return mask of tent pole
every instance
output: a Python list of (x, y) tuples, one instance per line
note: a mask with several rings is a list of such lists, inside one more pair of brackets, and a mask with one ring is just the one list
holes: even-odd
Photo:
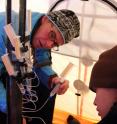
[[(7, 75), (7, 79), (5, 80), (6, 82), (6, 91), (7, 107), (7, 124), (22, 124), (22, 110), (21, 112), (22, 107), (21, 102), (22, 104), (22, 98), (21, 93), (18, 86), (17, 87), (17, 83), (13, 76), (11, 76)], [(12, 11), (12, 0), (7, 0), (6, 3), (6, 22), (7, 24), (11, 23), (12, 19), (11, 21), (12, 12), (11, 9)], [(5, 40), (9, 41), (7, 43), (7, 47), (9, 55), (11, 58), (12, 59), (10, 52), (12, 51), (11, 43), (10, 43), (8, 38)]]

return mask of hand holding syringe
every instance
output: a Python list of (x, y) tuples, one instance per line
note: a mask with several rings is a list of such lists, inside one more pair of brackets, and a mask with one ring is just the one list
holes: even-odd
[[(73, 64), (71, 63), (68, 64), (68, 66), (64, 69), (64, 71), (61, 73), (60, 77), (55, 77), (55, 78), (58, 78), (59, 81), (57, 83), (51, 92), (50, 92), (50, 97), (54, 96), (57, 93), (57, 94), (64, 94), (66, 90), (68, 89), (69, 86), (69, 81), (64, 79), (65, 76), (65, 77), (69, 70), (72, 68)], [(53, 81), (54, 82), (54, 81)], [(55, 83), (54, 83), (55, 84)], [(62, 87), (62, 88), (61, 87)], [(61, 88), (61, 89), (60, 88)]]
[(54, 96), (57, 92), (59, 90), (60, 86), (64, 81), (64, 78), (61, 78), (60, 82), (57, 84), (56, 85), (53, 89), (50, 94), (50, 97)]

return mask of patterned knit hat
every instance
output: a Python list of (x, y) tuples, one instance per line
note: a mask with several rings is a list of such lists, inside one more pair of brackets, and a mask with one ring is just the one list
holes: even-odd
[(52, 23), (56, 26), (61, 33), (63, 37), (64, 41), (64, 43), (68, 43), (69, 42), (74, 38), (78, 37), (79, 35), (80, 27), (80, 23), (77, 17), (73, 11), (64, 9), (62, 10), (61, 10), (50, 12), (47, 14), (47, 16)]
[(99, 59), (95, 64), (92, 70), (90, 81), (89, 87), (92, 91), (96, 92), (96, 88), (117, 88), (117, 46), (113, 47), (113, 48), (102, 53), (99, 57)]

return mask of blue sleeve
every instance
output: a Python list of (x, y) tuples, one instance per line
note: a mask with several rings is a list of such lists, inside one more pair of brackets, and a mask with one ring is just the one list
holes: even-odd
[[(5, 70), (2, 69), (4, 65), (3, 64), (1, 58), (2, 55), (6, 54), (5, 39), (5, 33), (3, 28), (5, 24), (5, 14), (4, 13), (0, 13), (0, 76), (1, 74), (1, 70), (2, 72)], [(6, 91), (3, 85), (3, 83), (0, 78), (0, 111), (5, 112), (6, 112), (7, 107), (6, 100)]]
[[(35, 68), (35, 70), (42, 84), (43, 84), (47, 87), (49, 88), (49, 85), (48, 85), (50, 77), (56, 74), (52, 68), (51, 65), (44, 65), (44, 66), (37, 68)], [(50, 54), (47, 49), (40, 49), (36, 50), (35, 56), (36, 54), (36, 59), (39, 64), (44, 62), (45, 61), (51, 61), (50, 58)]]
[(6, 48), (4, 43), (4, 39), (1, 33), (0, 34), (0, 74), (2, 70), (1, 70), (3, 66), (4, 66), (2, 62), (1, 57), (2, 56), (5, 54), (6, 54)]
[[(4, 28), (4, 27), (6, 24), (6, 17), (5, 12), (1, 12), (0, 15), (0, 75), (1, 77), (1, 73), (4, 73), (5, 69), (3, 69), (4, 65), (1, 59), (1, 55), (2, 56), (7, 53), (6, 43), (7, 45), (6, 34)], [(1, 111), (5, 113), (7, 112), (7, 105), (6, 101), (7, 103), (6, 98), (6, 89), (5, 89), (2, 81), (0, 77), (0, 112)], [(18, 23), (18, 17), (17, 13), (13, 12), (12, 15), (12, 25), (16, 33), (18, 32), (18, 25), (17, 27)]]
[(2, 66), (3, 68), (3, 64), (1, 58), (2, 55), (6, 54), (6, 50), (5, 43), (6, 39), (5, 41), (5, 32), (3, 27), (5, 26), (5, 17), (4, 13), (0, 13), (0, 73), (1, 71)]
[[(6, 24), (6, 16), (5, 12), (1, 12), (0, 15), (0, 71), (3, 66), (2, 59), (1, 61), (1, 56), (7, 53), (7, 49), (6, 46), (7, 42), (6, 37), (7, 37), (6, 33), (4, 29), (4, 27)], [(16, 35), (18, 31), (18, 14), (16, 12), (12, 11), (12, 18), (10, 19), (12, 19), (11, 23), (12, 21), (11, 25), (12, 24), (14, 31), (15, 29)]]
[(33, 28), (36, 23), (41, 17), (41, 16), (45, 15), (44, 14), (37, 12), (32, 12), (32, 22), (31, 20), (32, 24), (32, 30)]
[(4, 87), (2, 82), (1, 81), (0, 79), (0, 111), (3, 111), (1, 112), (6, 113), (7, 112), (7, 108), (6, 97), (6, 91)]

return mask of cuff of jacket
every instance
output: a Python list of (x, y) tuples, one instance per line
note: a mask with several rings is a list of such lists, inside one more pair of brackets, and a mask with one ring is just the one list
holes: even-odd
[(49, 77), (48, 85), (48, 88), (51, 89), (52, 87), (52, 79), (58, 75), (56, 74), (52, 75)]

